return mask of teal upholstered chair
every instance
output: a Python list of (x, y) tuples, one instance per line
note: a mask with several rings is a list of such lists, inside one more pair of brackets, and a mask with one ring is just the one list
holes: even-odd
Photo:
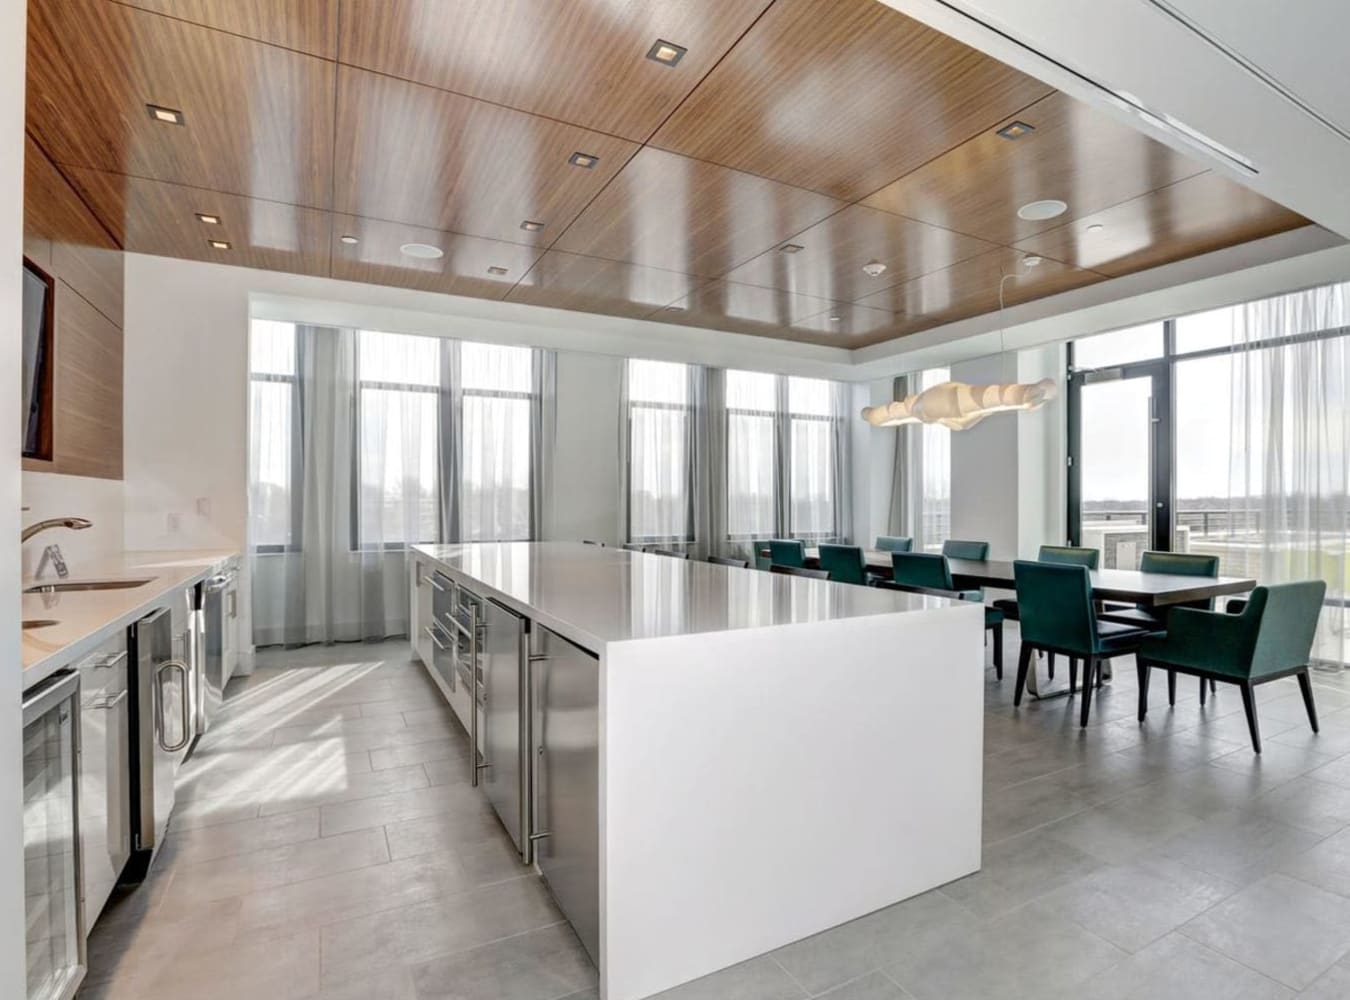
[[(1211, 578), (1219, 576), (1219, 556), (1198, 554), (1147, 551), (1141, 555), (1140, 572)], [(1101, 615), (1101, 619), (1153, 629), (1166, 628), (1167, 612), (1173, 607), (1185, 607), (1203, 610), (1213, 610), (1213, 598), (1190, 602), (1155, 610), (1142, 606), (1109, 604)], [(1205, 703), (1207, 692), (1215, 690), (1215, 682), (1211, 679), (1207, 682), (1202, 678), (1200, 682), (1200, 702)], [(1175, 705), (1176, 672), (1168, 672), (1169, 704)]]
[(820, 580), (828, 580), (828, 572), (822, 569), (807, 568), (800, 566), (790, 566), (779, 564), (772, 564), (769, 568), (769, 573)]
[(988, 560), (989, 542), (979, 541), (948, 539), (942, 543), (942, 555), (951, 558), (971, 560)]
[(913, 538), (904, 536), (889, 536), (884, 535), (876, 537), (875, 548), (882, 551), (893, 552), (908, 552), (913, 550)]
[(831, 581), (861, 585), (867, 585), (866, 562), (862, 548), (858, 546), (822, 543), (819, 547), (819, 567), (827, 572)]
[(775, 565), (802, 568), (805, 563), (805, 546), (802, 541), (793, 539), (771, 539), (768, 544), (771, 565)]
[[(956, 599), (979, 601), (982, 597), (980, 591), (956, 591), (946, 556), (933, 553), (909, 552), (892, 552), (892, 581), (878, 581), (878, 588), (925, 592), (939, 592)], [(1003, 674), (1003, 614), (997, 608), (985, 607), (984, 629), (993, 636), (993, 660), (997, 676), (1001, 681)]]
[(1076, 688), (1076, 661), (1081, 659), (1085, 665), (1081, 694), (1080, 725), (1087, 726), (1092, 693), (1104, 660), (1135, 652), (1151, 632), (1142, 628), (1098, 620), (1093, 602), (1089, 569), (1082, 565), (1067, 565), (1021, 560), (1014, 563), (1014, 577), (1021, 624), (1021, 646), (1013, 705), (1020, 705), (1034, 652), (1059, 653), (1070, 657), (1070, 691)]
[(708, 557), (707, 562), (711, 564), (737, 568), (750, 568), (750, 560), (740, 558), (712, 555)]
[[(1042, 545), (1038, 551), (1037, 561), (1062, 565), (1082, 565), (1093, 571), (1098, 568), (1100, 553), (1098, 549), (1069, 546)], [(993, 600), (992, 605), (1001, 611), (1007, 620), (1015, 621), (1019, 620), (1018, 604), (1014, 598)], [(1047, 653), (1047, 671), (1051, 680), (1055, 678), (1055, 653)], [(1076, 668), (1076, 663), (1070, 665)]]
[(1170, 612), (1166, 634), (1145, 641), (1138, 653), (1139, 683), (1139, 721), (1146, 719), (1148, 678), (1153, 667), (1233, 684), (1240, 688), (1254, 752), (1261, 753), (1261, 741), (1253, 690), (1256, 685), (1291, 676), (1297, 678), (1313, 733), (1320, 730), (1307, 666), (1326, 590), (1326, 582), (1318, 580), (1256, 587), (1238, 615), (1181, 607)]

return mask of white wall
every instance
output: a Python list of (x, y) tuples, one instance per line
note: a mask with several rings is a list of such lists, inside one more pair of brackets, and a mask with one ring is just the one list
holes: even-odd
[(546, 506), (548, 513), (543, 533), (546, 540), (573, 540), (588, 539), (613, 543), (619, 540), (619, 493), (620, 485), (619, 454), (620, 398), (623, 358), (568, 352), (557, 353), (557, 415), (552, 470), (553, 494)]
[(855, 544), (870, 546), (878, 535), (887, 534), (894, 461), (896, 428), (875, 428), (860, 418), (862, 408), (889, 402), (893, 396), (893, 379), (888, 378), (855, 384), (853, 388), (852, 434), (853, 460), (852, 476), (853, 532)]
[[(0, 998), (25, 996), (25, 926), (22, 809), (22, 739), (20, 643), (20, 451), (17, 422), (11, 422), (6, 444), (0, 451), (0, 666), (0, 813)], [(0, 249), (0, 373), (0, 413), (16, 416), (20, 411), (18, 372), (21, 368), (21, 285), (25, 37), (26, 0), (0, 0), (0, 138), (0, 165)]]
[[(53, 543), (59, 545), (73, 576), (84, 575), (84, 566), (93, 563), (100, 557), (124, 550), (124, 485), (122, 481), (25, 471), (22, 475), (23, 524), (27, 525), (44, 519), (69, 516), (84, 517), (93, 522), (93, 527), (82, 530), (52, 529), (36, 536), (23, 546), (22, 567), (24, 578), (31, 576), (37, 568), (45, 547)], [(53, 574), (49, 566), (44, 568), (44, 577)]]

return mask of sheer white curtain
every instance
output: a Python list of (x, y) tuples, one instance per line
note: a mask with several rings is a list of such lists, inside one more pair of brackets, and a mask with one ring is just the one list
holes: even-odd
[(725, 394), (727, 469), (727, 530), (729, 539), (743, 552), (752, 551), (754, 541), (774, 537), (779, 525), (776, 484), (779, 472), (779, 459), (776, 444), (777, 378), (770, 374), (733, 370), (725, 372)]
[(1320, 577), (1328, 582), (1328, 593), (1314, 650), (1314, 658), (1344, 667), (1350, 654), (1346, 600), (1350, 590), (1350, 346), (1350, 285), (1337, 285), (1245, 304), (1227, 311), (1232, 325), (1229, 463), (1231, 531), (1220, 545), (1225, 572), (1247, 572), (1265, 584)]
[(526, 540), (533, 536), (531, 503), (533, 410), (536, 400), (533, 350), (526, 348), (465, 342), (460, 345), (462, 479), (460, 513), (460, 539), (464, 541), (493, 541)]
[(632, 359), (627, 362), (625, 377), (627, 453), (626, 524), (622, 526), (629, 542), (682, 546), (694, 541), (694, 381), (689, 364)]

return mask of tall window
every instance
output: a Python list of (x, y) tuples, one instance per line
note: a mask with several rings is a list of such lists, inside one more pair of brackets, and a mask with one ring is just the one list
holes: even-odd
[(440, 498), (437, 476), (441, 341), (437, 339), (362, 330), (357, 335), (357, 466), (355, 515), (358, 547), (394, 547), (437, 540)]
[[(919, 543), (925, 551), (939, 552), (944, 541), (950, 537), (951, 525), (951, 477), (950, 430), (935, 424), (921, 424), (917, 430), (920, 468), (917, 523), (915, 527)], [(925, 370), (918, 377), (918, 393), (950, 380), (950, 371), (947, 367)]]
[(749, 540), (774, 536), (776, 532), (775, 485), (777, 474), (777, 459), (774, 439), (777, 407), (777, 378), (770, 374), (728, 370), (725, 375), (726, 386), (727, 442), (727, 531), (732, 540)]
[(690, 393), (690, 368), (684, 364), (631, 359), (628, 363), (628, 539), (635, 542), (680, 544), (693, 541), (694, 531), (691, 494), (693, 409)]
[(844, 422), (835, 400), (836, 387), (828, 381), (730, 370), (726, 374), (727, 461), (727, 532), (731, 540), (749, 540), (783, 534), (814, 541), (840, 536), (840, 502), (837, 491), (843, 475), (840, 439)]
[(528, 540), (531, 536), (531, 458), (534, 388), (533, 352), (528, 348), (468, 343), (461, 344), (460, 368), (462, 389), (460, 538), (465, 541), (494, 540)]
[(296, 330), (293, 324), (267, 321), (254, 322), (250, 348), (250, 509), (252, 536), (259, 551), (284, 551), (298, 544), (299, 521), (298, 506), (299, 497), (297, 463), (301, 454), (294, 438), (298, 428), (298, 367)]

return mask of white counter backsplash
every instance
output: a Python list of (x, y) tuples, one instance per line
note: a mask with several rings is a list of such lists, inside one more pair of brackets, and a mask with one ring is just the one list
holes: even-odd
[[(32, 577), (47, 545), (58, 544), (73, 574), (80, 572), (83, 564), (125, 549), (124, 519), (125, 491), (123, 481), (26, 471), (22, 475), (22, 505), (31, 508), (22, 512), (20, 520), (24, 527), (45, 519), (70, 516), (84, 517), (93, 522), (93, 527), (84, 530), (54, 529), (39, 534), (22, 546), (22, 576), (26, 580)], [(46, 569), (43, 576), (54, 575), (50, 569)]]

